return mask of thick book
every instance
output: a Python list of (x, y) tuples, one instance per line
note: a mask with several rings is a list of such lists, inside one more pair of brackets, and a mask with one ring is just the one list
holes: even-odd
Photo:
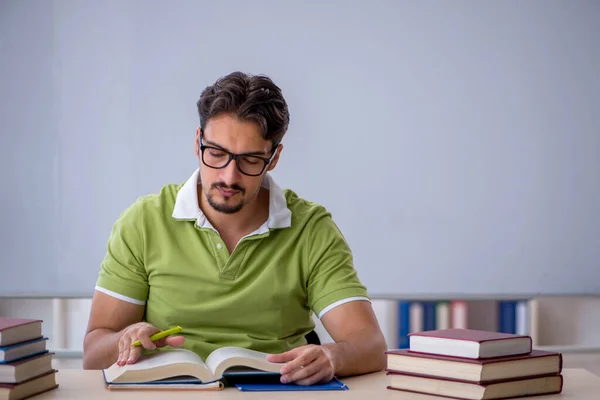
[(554, 394), (562, 392), (563, 382), (563, 377), (559, 374), (500, 381), (487, 384), (481, 384), (459, 380), (425, 377), (388, 372), (390, 379), (389, 389), (466, 400), (493, 400), (514, 398), (546, 394)]
[(496, 381), (517, 378), (562, 373), (563, 361), (561, 353), (535, 350), (528, 354), (515, 356), (509, 356), (486, 359), (471, 359), (412, 352), (408, 350), (391, 350), (386, 352), (387, 356), (387, 371), (422, 376), (456, 379), (486, 384)]
[(56, 382), (56, 370), (52, 370), (44, 374), (37, 376), (17, 384), (0, 383), (0, 400), (22, 400), (57, 388), (59, 386)]
[(53, 353), (47, 352), (47, 353), (4, 364), (0, 364), (0, 382), (5, 383), (19, 383), (27, 380), (39, 375), (52, 371), (52, 367), (51, 362)]
[(204, 384), (219, 381), (226, 373), (242, 369), (255, 372), (279, 373), (280, 369), (284, 364), (268, 362), (266, 358), (268, 354), (252, 350), (235, 347), (222, 347), (212, 352), (204, 361), (194, 352), (184, 349), (172, 349), (143, 355), (136, 363), (122, 366), (115, 364), (108, 368), (103, 370), (105, 380), (108, 386), (113, 389), (124, 388), (125, 384), (169, 385), (172, 387), (185, 385)]
[(28, 341), (42, 337), (42, 320), (37, 320), (16, 318), (0, 317), (0, 346), (6, 346), (21, 342)]
[(0, 346), (0, 364), (9, 363), (20, 359), (37, 355), (47, 352), (46, 345), (47, 338), (40, 338), (29, 341), (18, 343), (6, 346)]
[(444, 330), (436, 330), (414, 333), (410, 333), (410, 350), (423, 353), (443, 355), (475, 359), (527, 354), (532, 351), (532, 342), (529, 336), (469, 329), (446, 329)]

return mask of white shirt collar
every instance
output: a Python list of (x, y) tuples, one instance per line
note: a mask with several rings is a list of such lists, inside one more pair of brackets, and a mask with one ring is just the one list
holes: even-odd
[[(172, 217), (179, 220), (196, 220), (199, 227), (204, 227), (214, 229), (198, 205), (198, 199), (197, 195), (199, 179), (199, 169), (197, 169), (181, 188), (177, 194), (175, 205), (173, 210)], [(277, 185), (272, 177), (267, 173), (261, 185), (269, 190), (269, 215), (268, 219), (255, 233), (264, 233), (271, 229), (276, 229), (291, 227), (291, 212), (288, 208), (286, 199), (283, 190)]]

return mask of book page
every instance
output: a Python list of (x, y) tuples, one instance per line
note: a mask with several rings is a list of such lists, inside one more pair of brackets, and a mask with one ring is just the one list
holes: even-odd
[[(191, 365), (193, 368), (186, 368), (190, 373), (202, 380), (206, 380), (207, 375), (212, 375), (200, 357), (194, 352), (184, 349), (174, 349), (166, 351), (158, 351), (154, 353), (145, 355), (136, 363), (120, 366), (115, 363), (105, 371), (106, 380), (109, 382), (115, 382), (132, 380), (137, 381), (162, 379), (170, 376), (168, 375), (159, 377), (152, 371), (157, 371), (162, 370), (166, 374), (179, 372), (183, 368), (175, 368), (179, 366)], [(149, 379), (143, 379), (146, 375)], [(202, 376), (197, 376), (199, 372)], [(206, 372), (202, 374), (201, 370)]]
[(234, 366), (245, 366), (269, 372), (279, 372), (284, 363), (274, 363), (266, 361), (267, 353), (236, 347), (223, 347), (214, 351), (207, 357), (206, 362), (207, 367), (212, 371), (216, 379), (220, 379), (224, 371), (228, 368)]

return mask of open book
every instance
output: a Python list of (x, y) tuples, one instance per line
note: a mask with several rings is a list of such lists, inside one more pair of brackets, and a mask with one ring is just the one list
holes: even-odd
[[(274, 363), (266, 361), (267, 353), (236, 347), (222, 347), (212, 352), (207, 358), (205, 362), (194, 352), (184, 349), (175, 349), (143, 355), (136, 363), (119, 366), (115, 364), (103, 371), (106, 383), (112, 388), (133, 384), (139, 384), (190, 385), (201, 383), (206, 384), (220, 380), (226, 372), (239, 371), (239, 366), (249, 371), (279, 373), (283, 363)], [(216, 382), (213, 386), (218, 387)]]

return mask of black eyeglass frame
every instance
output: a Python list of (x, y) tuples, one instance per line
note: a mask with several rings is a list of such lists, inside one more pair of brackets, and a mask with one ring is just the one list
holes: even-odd
[[(222, 148), (217, 147), (213, 146), (207, 146), (202, 144), (202, 140), (204, 133), (203, 129), (200, 129), (199, 142), (199, 146), (201, 154), (201, 157), (203, 164), (210, 168), (217, 169), (222, 169), (228, 166), (232, 160), (235, 160), (235, 164), (238, 171), (243, 174), (249, 176), (260, 176), (264, 171), (266, 167), (270, 164), (273, 159), (277, 149), (278, 143), (274, 143), (271, 156), (267, 158), (259, 156), (249, 153), (235, 154), (228, 151)], [(241, 157), (250, 157), (262, 160), (264, 164), (259, 174), (250, 174), (243, 171), (240, 167), (238, 159)], [(206, 163), (204, 159), (204, 153), (206, 149), (212, 149), (223, 152), (227, 154), (229, 158), (223, 166), (218, 167), (212, 166)]]

